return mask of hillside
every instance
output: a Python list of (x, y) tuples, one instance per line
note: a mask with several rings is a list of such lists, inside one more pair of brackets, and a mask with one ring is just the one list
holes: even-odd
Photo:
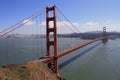
[[(61, 38), (75, 38), (88, 39), (93, 39), (103, 36), (103, 32), (101, 31), (91, 31), (91, 32), (77, 33), (61, 34), (58, 34), (58, 37)], [(8, 38), (44, 38), (47, 36), (45, 35), (37, 35), (33, 34), (35, 35), (31, 35), (27, 36), (29, 35), (19, 34), (13, 34), (5, 36)], [(107, 32), (107, 35), (109, 39), (111, 39), (120, 38), (120, 32)], [(53, 37), (53, 35), (50, 36)]]
[[(103, 35), (102, 31), (92, 31), (90, 32), (78, 33), (64, 34), (60, 34), (57, 36), (61, 37), (63, 37), (68, 38), (66, 37), (71, 38), (75, 38), (88, 39), (93, 39), (103, 36)], [(109, 39), (118, 38), (120, 38), (120, 32), (107, 32), (107, 35)]]
[(0, 80), (58, 80), (58, 79), (54, 73), (48, 69), (48, 68), (44, 63), (37, 61), (33, 61), (35, 62), (30, 62), (25, 64), (19, 65), (10, 65), (6, 67), (0, 67)]

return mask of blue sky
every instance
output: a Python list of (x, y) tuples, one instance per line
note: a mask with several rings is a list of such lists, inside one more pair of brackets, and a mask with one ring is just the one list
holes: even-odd
[(120, 31), (120, 22), (119, 24), (120, 18), (120, 0), (0, 0), (0, 30), (1, 30), (5, 29), (30, 16), (36, 12), (46, 7), (47, 6), (51, 6), (55, 4), (64, 14), (65, 16), (69, 18), (71, 22), (76, 23), (78, 23), (77, 27), (81, 30), (79, 31), (84, 31), (101, 30), (103, 26), (106, 26), (109, 32), (110, 31)]

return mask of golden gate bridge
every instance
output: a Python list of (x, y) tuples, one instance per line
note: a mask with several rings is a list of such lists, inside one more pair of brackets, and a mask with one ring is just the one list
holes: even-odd
[[(65, 47), (64, 43), (65, 44), (68, 44), (65, 42), (65, 38), (67, 38), (62, 36), (62, 35), (67, 34), (79, 32), (81, 31), (72, 23), (70, 21), (62, 12), (61, 10), (54, 5), (53, 7), (46, 7), (46, 11), (44, 10), (42, 10), (31, 16), (12, 26), (0, 32), (0, 53), (2, 58), (0, 60), (0, 65), (3, 66), (14, 64), (19, 64), (35, 60), (38, 60), (43, 62), (47, 64), (50, 69), (59, 77), (59, 64), (58, 60), (62, 57), (67, 55), (79, 49), (84, 47), (97, 41), (101, 41), (104, 43), (106, 43), (108, 41), (106, 31), (106, 27), (103, 27), (103, 34), (99, 37), (82, 43), (76, 44), (73, 46)], [(23, 59), (25, 59), (26, 60), (22, 62), (18, 62)], [(59, 48), (61, 45), (62, 49)], [(71, 44), (71, 42), (67, 42), (70, 44)], [(45, 17), (46, 15), (46, 19)], [(61, 37), (60, 35), (61, 33)]]

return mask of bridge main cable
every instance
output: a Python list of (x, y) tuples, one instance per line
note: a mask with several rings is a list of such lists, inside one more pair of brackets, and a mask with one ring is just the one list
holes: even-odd
[(71, 25), (80, 33), (80, 30), (68, 19), (62, 12), (58, 7), (56, 7), (57, 9), (60, 13)]
[[(46, 10), (42, 10), (38, 12), (27, 18), (12, 26), (2, 31), (1, 30), (0, 38), (9, 33), (20, 27), (25, 24), (29, 22), (29, 20), (30, 20), (34, 19), (40, 15), (42, 15), (45, 11)], [(25, 22), (25, 20), (26, 20), (26, 21)]]

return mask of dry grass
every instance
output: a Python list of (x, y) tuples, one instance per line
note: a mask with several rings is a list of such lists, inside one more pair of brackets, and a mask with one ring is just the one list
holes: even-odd
[(33, 61), (35, 62), (30, 62), (26, 64), (19, 65), (15, 66), (17, 65), (11, 65), (4, 68), (0, 68), (0, 80), (58, 80), (56, 76), (53, 72), (48, 69), (46, 65), (38, 61)]

